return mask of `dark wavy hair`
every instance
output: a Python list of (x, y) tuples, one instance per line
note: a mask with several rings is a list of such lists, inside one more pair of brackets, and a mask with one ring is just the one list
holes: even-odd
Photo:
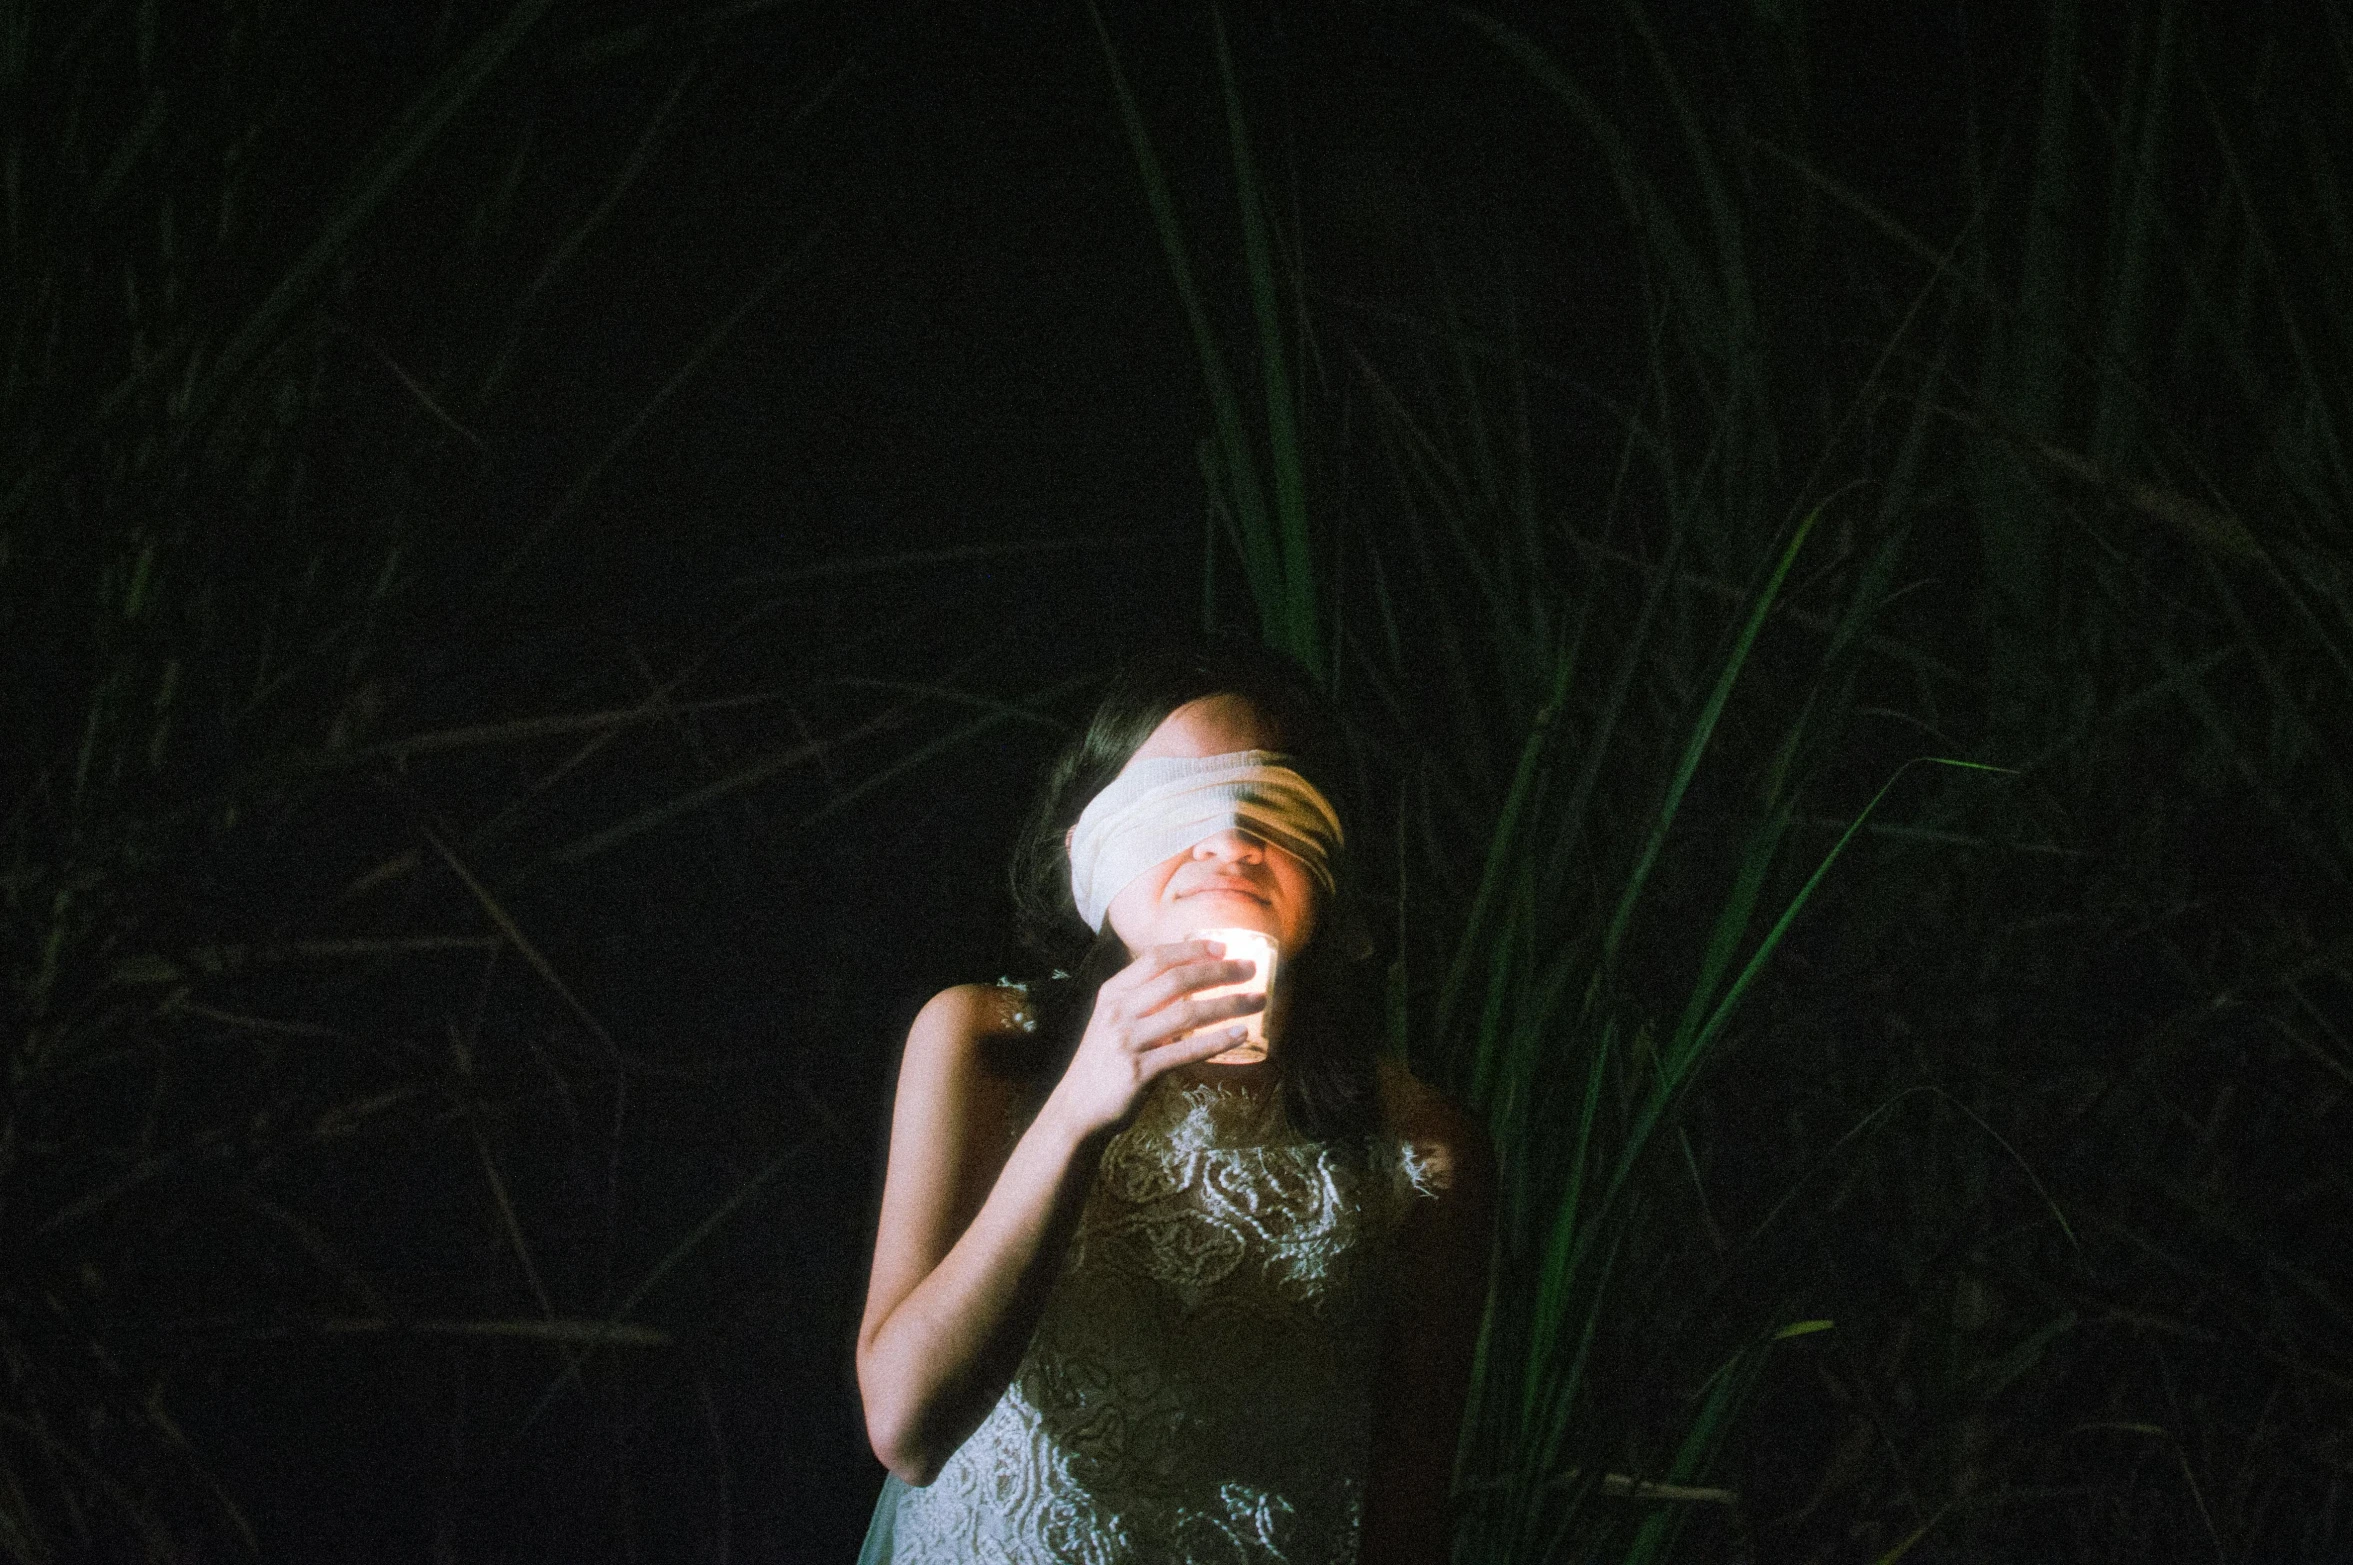
[(1082, 733), (1050, 762), (1011, 859), (1011, 887), (1021, 943), (1054, 968), (1052, 977), (1028, 982), (1039, 1030), (1010, 1045), (1000, 1067), (1027, 1084), (1033, 1105), (1049, 1092), (1078, 1048), (1102, 983), (1130, 963), (1123, 941), (1107, 923), (1100, 933), (1089, 930), (1075, 908), (1065, 836), (1090, 800), (1118, 775), (1147, 738), (1177, 708), (1205, 696), (1242, 697), (1272, 724), (1290, 764), (1331, 799), (1346, 840), (1331, 866), (1337, 889), (1320, 904), (1314, 932), (1299, 953), (1287, 955), (1282, 981), (1292, 994), (1278, 1063), (1284, 1109), (1299, 1132), (1342, 1149), (1360, 1149), (1379, 1126), (1375, 1065), (1382, 1025), (1373, 944), (1358, 898), (1351, 855), (1359, 843), (1348, 749), (1337, 717), (1298, 662), (1241, 636), (1217, 636), (1149, 645), (1118, 668)]

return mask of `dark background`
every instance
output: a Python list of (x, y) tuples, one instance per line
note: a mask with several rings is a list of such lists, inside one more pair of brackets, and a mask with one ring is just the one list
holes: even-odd
[[(1260, 623), (1198, 459), (1212, 404), (1085, 8), (86, 5), (5, 13), (10, 289), (0, 579), (6, 715), (9, 1127), (0, 1154), (1, 1517), (15, 1558), (852, 1559), (878, 1485), (851, 1370), (898, 1047), (920, 1003), (945, 984), (1038, 970), (1011, 939), (1003, 864), (1039, 769), (1140, 635)], [(1894, 769), (1925, 753), (2018, 768), (1913, 782), (1806, 907), (1610, 1223), (1634, 1237), (1576, 1413), (1578, 1470), (1673, 1478), (1714, 1498), (1581, 1497), (1557, 1548), (1712, 1559), (2346, 1559), (2345, 938), (2345, 211), (2353, 37), (2343, 8), (1790, 4), (1488, 9), (1582, 85), (1590, 118), (1459, 11), (1393, 5), (1236, 6), (1227, 18), (1281, 263), (1341, 700), (1365, 744), (1371, 873), (1415, 1069), (1491, 1116), (1509, 1166), (1568, 1124), (1565, 1099), (1496, 1110), (1475, 1021), (1432, 1008), (1470, 906), (1560, 619), (1585, 604), (1595, 629), (1562, 730), (1611, 758), (1524, 938), (1532, 965), (1599, 930), (1743, 613), (1800, 513), (1827, 506), (1787, 600), (1824, 625), (1870, 610), (1871, 654), (1774, 620), (1676, 826), (1615, 988), (1626, 1018), (1673, 1023), (1792, 733), (1805, 786), (1744, 953)], [(1208, 9), (1107, 7), (1222, 345), (1265, 439), (1246, 257)], [(1698, 1471), (1675, 1457), (1727, 1361), (1748, 1377)], [(1636, 628), (1670, 534), (1690, 571), (1648, 642)], [(1636, 673), (1617, 750), (1596, 719), (1622, 648)], [(1760, 1354), (1759, 1334), (1814, 1317), (1837, 1327)], [(1637, 221), (1609, 144), (1660, 203)], [(1536, 1298), (1517, 1240), (1498, 1292)], [(1579, 1061), (1589, 1013), (1546, 1048)]]

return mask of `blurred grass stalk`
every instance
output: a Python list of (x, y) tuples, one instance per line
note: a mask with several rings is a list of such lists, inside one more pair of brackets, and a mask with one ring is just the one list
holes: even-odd
[[(1593, 137), (1640, 237), (1643, 273), (1680, 352), (1653, 358), (1653, 401), (1670, 427), (1675, 406), (1707, 410), (1708, 447), (1768, 474), (1773, 452), (1820, 446), (1815, 472), (1850, 463), (1880, 481), (1881, 576), (1920, 496), (1961, 472), (1979, 542), (1984, 731), (2072, 797), (2112, 793), (2098, 773), (2123, 714), (2168, 706), (2194, 757), (2245, 785), (2298, 844), (2303, 863), (2342, 886), (2353, 863), (2353, 819), (2336, 756), (2345, 753), (2348, 598), (2342, 569), (2353, 497), (2343, 456), (2347, 388), (2318, 367), (2353, 362), (2353, 311), (2327, 279), (2346, 242), (2344, 187), (2323, 148), (2343, 145), (2344, 113), (2299, 106), (2307, 185), (2274, 187), (2274, 214), (2260, 207), (2213, 83), (2182, 59), (2182, 7), (2169, 3), (2139, 16), (2126, 56), (2122, 115), (2106, 123), (2111, 190), (2085, 266), (2076, 177), (2086, 166), (2083, 84), (2096, 67), (2069, 5), (2048, 13), (2029, 167), (2016, 221), (1973, 222), (1942, 252), (1790, 153), (1703, 128), (1638, 4), (1623, 11), (1685, 136), (1681, 200), (1662, 192), (1594, 98), (1533, 42), (1487, 17), (1461, 13), (1568, 108)], [(1582, 1299), (1560, 1284), (1646, 1258), (1632, 1160), (1741, 984), (1710, 998), (1787, 817), (1786, 767), (1777, 755), (1763, 792), (1769, 819), (1750, 839), (1709, 940), (1697, 991), (1656, 1065), (1599, 1202), (1560, 1208), (1529, 1338), (1497, 1337), (1525, 1379), (1518, 1426), (1496, 1439), (1528, 1479), (1557, 1469), (1578, 1405), (1584, 1346), (1606, 1326), (1600, 1288)], [(1746, 272), (1809, 275), (1766, 247), (1787, 240), (1727, 193), (1761, 190), (1743, 154), (1753, 144), (1933, 267), (1838, 424), (1806, 429), (1788, 414), (1825, 367), (1802, 339), (1777, 348), (1760, 318), (1805, 313), (1782, 300), (1761, 314)], [(1585, 1008), (1565, 1030), (1545, 1004), (1521, 1040), (1498, 1041), (1523, 988), (1499, 1008), (1495, 989), (1515, 975), (1494, 956), (1471, 1049), (1473, 1084), (1495, 1083), (1499, 1131), (1524, 1150), (1573, 1147), (1571, 1192), (1612, 1102), (1603, 1081), (1629, 1022), (1595, 1008), (1641, 874), (1628, 882), (1597, 956)], [(2169, 358), (2177, 378), (2210, 352), (2234, 369), (2241, 418), (2281, 430), (2248, 462), (2225, 440), (2198, 450), (2164, 419), (2154, 378), (2167, 359), (2150, 299), (2161, 278), (2186, 305)], [(2177, 75), (2197, 79), (2226, 185), (2194, 247), (2170, 233), (2158, 201)], [(2053, 478), (2092, 482), (2114, 508), (2174, 527), (2207, 594), (2198, 625), (2151, 589), (2146, 547), (2111, 538), (2054, 490)], [(1539, 1039), (1591, 1070), (1563, 1138), (1509, 1112), (1530, 1071), (1497, 1073), (1489, 1061), (1537, 1051)], [(2069, 1310), (2000, 1358), (1955, 1373), (1985, 1405), (2077, 1323)], [(1725, 484), (1710, 515), (1684, 522), (1741, 553), (1755, 549), (1772, 515)], [(1495, 864), (1524, 862), (1543, 834), (1498, 848), (1440, 1002), (1441, 1027), (1469, 980)], [(1882, 473), (1840, 444), (1875, 401), (1899, 411), (1902, 432)], [(1933, 438), (1925, 414), (1945, 407), (1970, 362), (1979, 366), (1960, 441)], [(1728, 1409), (1711, 1394), (1667, 1477), (1683, 1481)], [(2278, 496), (2263, 528), (2242, 525), (2216, 487), (2218, 469), (2234, 487)], [(1572, 1533), (1567, 1516), (1540, 1551), (1523, 1526), (1501, 1533), (1509, 1558), (1549, 1557)], [(2217, 497), (2198, 502), (2136, 476), (2187, 468)], [(2220, 661), (2253, 663), (2233, 702), (2207, 691)], [(1651, 1515), (1619, 1558), (1647, 1558), (1673, 1524)], [(1946, 295), (1941, 336), (1924, 344), (1908, 338), (1936, 294)], [(2018, 186), (1991, 163), (1974, 172), (1983, 204)], [(1835, 724), (1811, 698), (1785, 730), (1784, 757), (1808, 724)], [(2268, 216), (2302, 213), (2301, 234), (2285, 248), (2266, 233)], [(1967, 1499), (1966, 1454), (1945, 1475), (1947, 1512)], [(1988, 1141), (1974, 1141), (1979, 1167), (1951, 1188), (1985, 1188)], [(1699, 493), (1698, 477), (1661, 469), (1665, 493)], [(1583, 1333), (1564, 1374), (1547, 1366), (1561, 1340)], [(1833, 644), (1860, 627), (1869, 596), (1859, 593)], [(2340, 1355), (2353, 1341), (2341, 1302), (2331, 1307)], [(1933, 1254), (1951, 1241), (1926, 1231), (1905, 1241)], [(2242, 596), (2268, 588), (2275, 611), (2249, 610)], [(1699, 211), (1705, 241), (1689, 237), (1678, 212)], [(1963, 1365), (1987, 1346), (1947, 1340)], [(2282, 255), (2321, 269), (2298, 278)], [(1516, 785), (1501, 821), (1518, 825)], [(1892, 363), (1909, 383), (1877, 384)], [(2014, 274), (1999, 243), (2017, 239)]]
[[(1221, 11), (1210, 8), (1263, 399), (1253, 418), (1236, 386), (1158, 157), (1100, 10), (1089, 4), (1151, 210), (1202, 365), (1214, 423), (1203, 464), (1212, 516), (1241, 560), (1263, 638), (1371, 697), (1362, 733), (1401, 784), (1396, 886), (1414, 885), (1423, 934), (1390, 975), (1393, 1045), (1428, 1027), (1425, 1053), (1488, 1119), (1505, 1158), (1497, 1273), (1457, 1478), (1465, 1559), (1656, 1559), (1669, 1553), (1686, 1509), (1650, 1501), (1706, 1479), (1772, 1341), (1829, 1324), (1775, 1328), (1770, 1298), (1707, 1319), (1661, 1365), (1732, 1350), (1694, 1396), (1682, 1436), (1651, 1451), (1592, 1384), (1599, 1344), (1640, 1338), (1679, 1247), (1659, 1237), (1700, 1167), (1659, 1155), (1678, 1109), (1777, 944), (1895, 780), (1892, 776), (1765, 920), (1770, 888), (1790, 883), (1788, 834), (1801, 796), (1841, 737), (1919, 515), (1961, 501), (1978, 541), (1979, 587), (1942, 625), (1979, 638), (1958, 677), (1945, 647), (1900, 645), (1873, 679), (1911, 675), (1927, 730), (1957, 707), (2045, 787), (2101, 799), (2103, 761), (2128, 715), (2169, 716), (2199, 763), (2233, 777), (2284, 821), (2312, 865), (2342, 883), (2353, 861), (2344, 772), (2353, 599), (2345, 584), (2347, 386), (2322, 367), (2353, 362), (2353, 309), (2325, 259), (2353, 253), (2339, 150), (2344, 106), (2294, 105), (2310, 183), (2261, 206), (2213, 83), (2184, 54), (2182, 5), (2171, 0), (2135, 20), (2121, 104), (2095, 157), (2081, 99), (2090, 61), (2072, 3), (2048, 14), (2024, 189), (1997, 156), (1973, 145), (1978, 212), (1948, 246), (1933, 245), (1757, 128), (1725, 133), (1703, 115), (1639, 3), (1621, 16), (1682, 154), (1662, 170), (1585, 84), (1527, 36), (1474, 10), (1456, 12), (1584, 129), (1630, 219), (1653, 346), (1612, 494), (1654, 494), (1667, 535), (1633, 577), (1605, 572), (1616, 500), (1595, 535), (1546, 510), (1518, 348), (1476, 344), (1442, 297), (1437, 373), (1408, 388), (1353, 350), (1396, 498), (1388, 520), (1309, 505), (1306, 415), (1288, 342), (1313, 343), (1300, 277), (1279, 260)], [(1670, 1026), (1627, 968), (1628, 942), (1703, 760), (1748, 778), (1754, 807)], [(1837, 383), (1803, 303), (1768, 293), (1821, 263), (1798, 246), (1825, 201), (1924, 271), (1878, 325), (1867, 374)], [(1810, 596), (1845, 578), (1840, 608), (1806, 616), (1823, 644), (1811, 678), (1754, 696), (1739, 749), (1721, 756), (1720, 721), (1821, 511), (1823, 477), (1849, 470), (1872, 487), (1837, 504), (1868, 519), (1807, 581)], [(2230, 443), (2193, 449), (2161, 410), (2165, 329), (2175, 374), (2213, 354), (2263, 441), (2227, 482), (2272, 494), (2262, 526), (2240, 522), (2213, 472)], [(2196, 236), (2175, 228), (2161, 198), (2182, 78), (2194, 83), (2227, 181)], [(2112, 538), (2057, 486), (2067, 482), (2187, 545), (2194, 579), (2155, 590), (2144, 544)], [(2070, 1311), (1972, 1378), (1989, 1400), (2077, 1322)], [(1677, 584), (1691, 575), (1753, 582), (1736, 627), (1719, 626)], [(2077, 254), (2080, 170), (2105, 165), (2111, 183), (2091, 265)], [(1482, 823), (1476, 884), (1460, 884), (1445, 820)], [(1985, 1188), (1999, 1139), (1983, 1118), (1956, 1189)], [(1932, 824), (1982, 799), (1944, 758), (1949, 785), (1927, 802)], [(1418, 791), (1426, 855), (1408, 847), (1404, 809)], [(1888, 1557), (1907, 1551), (1966, 1496), (1958, 1473), (1950, 1502)], [(1340, 614), (1347, 561), (1374, 586)], [(2284, 211), (2300, 230), (2285, 248), (2265, 226)], [(2187, 470), (2209, 498), (2182, 495), (2167, 474)]]
[(154, 1149), (155, 1110), (125, 1172), (92, 1191), (75, 1187), (142, 1116), (105, 1117), (111, 1090), (136, 1102), (138, 1061), (152, 1061), (159, 1095), (170, 1067), (145, 1044), (162, 1017), (193, 1012), (183, 984), (158, 1004), (106, 993), (106, 952), (137, 924), (141, 880), (235, 825), (235, 807), (174, 781), (218, 762), (217, 745), (260, 739), (259, 728), (328, 692), (327, 745), (351, 740), (382, 692), (368, 682), (377, 617), (400, 584), (401, 544), (311, 545), (307, 564), (272, 602), (240, 601), (261, 587), (220, 568), (304, 504), (304, 422), (316, 405), (327, 333), (317, 306), (352, 240), (532, 27), (548, 0), (522, 0), (441, 71), (356, 166), (306, 248), (242, 309), (217, 291), (226, 264), (275, 256), (269, 191), (251, 187), (271, 111), (236, 99), (236, 84), (265, 69), (269, 28), (234, 29), (221, 56), (191, 66), (181, 18), (154, 7), (3, 8), (0, 97), (7, 99), (5, 356), (0, 371), (0, 629), (15, 661), (6, 696), (8, 812), (0, 832), (11, 1043), (0, 1196), (21, 1230), (45, 1241), (0, 1292), (0, 1346), (9, 1367), (0, 1401), (0, 1554), (26, 1564), (74, 1556), (170, 1558), (214, 1531), (258, 1548), (253, 1526), (179, 1431), (163, 1385), (116, 1336), (108, 1294), (115, 1257), (85, 1250), (73, 1286), (63, 1284), (52, 1231), (75, 1226), (173, 1161)]
[(1307, 464), (1286, 330), (1271, 224), (1248, 133), (1222, 9), (1213, 5), (1210, 13), (1237, 194), (1262, 394), (1257, 422), (1266, 429), (1263, 444), (1256, 436), (1194, 268), (1168, 181), (1098, 3), (1087, 0), (1088, 14), (1103, 49), (1117, 103), (1202, 370), (1215, 433), (1201, 443), (1200, 460), (1211, 511), (1242, 561), (1247, 589), (1258, 611), (1261, 637), (1329, 681), (1333, 674), (1306, 491)]
[[(249, 1010), (239, 986), (302, 968), (327, 974), (294, 993), (326, 1010), (382, 963), (477, 957), (485, 997), (500, 941), (481, 933), (312, 933), (426, 864), (415, 841), (371, 871), (337, 861), (378, 836), (328, 807), (328, 845), (298, 840), (340, 788), (374, 828), (387, 813), (368, 785), (419, 756), (582, 736), (568, 772), (624, 727), (775, 699), (767, 694), (469, 727), (382, 746), (417, 514), (433, 504), (402, 463), (430, 466), (446, 434), (486, 456), (448, 371), (413, 375), (369, 343), (414, 406), (374, 412), (366, 497), (319, 502), (323, 423), (362, 400), (336, 355), (357, 333), (333, 315), (392, 213), (455, 134), (514, 138), (502, 181), (458, 191), (462, 263), (535, 244), (516, 202), (534, 148), (531, 95), (486, 93), (546, 31), (550, 0), (514, 0), (436, 37), (420, 82), (393, 65), (357, 86), (411, 88), (376, 127), (318, 75), (322, 10), (245, 4), (203, 9), (0, 1), (0, 156), (10, 288), (0, 295), (0, 631), (13, 663), (1, 692), (0, 927), (9, 1074), (0, 1143), (0, 1209), (27, 1246), (0, 1282), (0, 1559), (183, 1558), (262, 1543), (173, 1417), (189, 1390), (189, 1349), (155, 1352), (159, 1320), (217, 1294), (242, 1313), (204, 1326), (214, 1337), (422, 1337), (569, 1349), (667, 1346), (672, 1334), (552, 1298), (532, 1262), (517, 1212), (488, 1135), (443, 1135), (517, 1076), (475, 1076), (475, 1040), (450, 1024), (464, 1079), (448, 1079), (437, 1047)], [(338, 1246), (359, 1242), (263, 1195), (271, 1170), (348, 1148), (363, 1126), (463, 1191), (483, 1178), (531, 1288), (491, 1271), (473, 1298), (390, 1298)], [(692, 68), (654, 109), (622, 169), (511, 302), (482, 396), (508, 376), (523, 318), (634, 183)], [(661, 40), (664, 30), (608, 15), (574, 57), (603, 67)], [(245, 1265), (175, 1276), (160, 1252), (194, 1233)], [(593, 479), (709, 350), (709, 337), (578, 485)], [(621, 1313), (708, 1237), (715, 1215), (674, 1246)], [(467, 279), (467, 306), (498, 311), (488, 269)], [(668, 23), (707, 29), (763, 9), (755, 4)], [(719, 1217), (763, 1185), (781, 1163), (734, 1191)], [(422, 408), (434, 427), (420, 439), (399, 418)], [(804, 113), (841, 79), (818, 79)], [(341, 893), (307, 897), (341, 870)]]

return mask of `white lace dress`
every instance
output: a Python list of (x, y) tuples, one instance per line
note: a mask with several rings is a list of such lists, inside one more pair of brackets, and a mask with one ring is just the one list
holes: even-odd
[(1021, 1365), (994, 1409), (929, 1484), (900, 1496), (891, 1559), (901, 1565), (1227, 1565), (1339, 1565), (1356, 1559), (1369, 1431), (1369, 1379), (1381, 1322), (1390, 1239), (1411, 1200), (1436, 1193), (1431, 1167), (1414, 1146), (1386, 1138), (1366, 1173), (1291, 1130), (1278, 1095), (1160, 1077), (1128, 1128), (1108, 1144), (1062, 1269)]

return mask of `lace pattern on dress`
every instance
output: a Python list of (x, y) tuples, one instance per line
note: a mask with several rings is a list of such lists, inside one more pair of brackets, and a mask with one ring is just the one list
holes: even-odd
[(1369, 1377), (1385, 1291), (1376, 1283), (1408, 1201), (1437, 1193), (1433, 1168), (1416, 1148), (1387, 1139), (1363, 1170), (1292, 1130), (1277, 1093), (1160, 1077), (1131, 1125), (1108, 1144), (1053, 1292), (1020, 1367), (994, 1409), (930, 1484), (901, 1498), (893, 1560), (915, 1564), (1077, 1562), (1083, 1565), (1336, 1565), (1356, 1558), (1369, 1430)]

